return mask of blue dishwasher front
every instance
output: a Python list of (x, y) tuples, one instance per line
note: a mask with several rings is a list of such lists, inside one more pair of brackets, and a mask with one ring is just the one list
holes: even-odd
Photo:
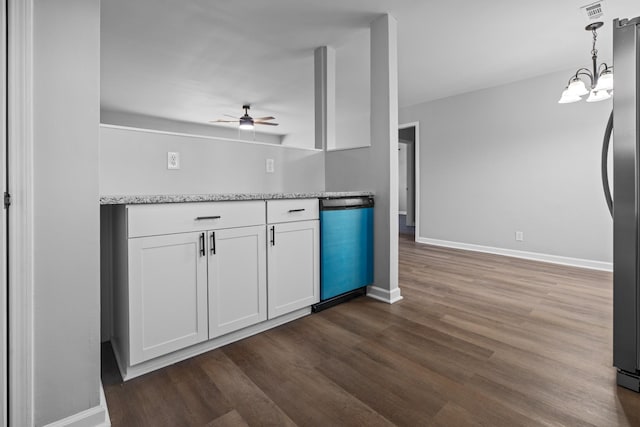
[(373, 284), (373, 197), (358, 197), (356, 198), (320, 199), (321, 280), (320, 305), (324, 301), (335, 300), (358, 291), (361, 295), (367, 285)]

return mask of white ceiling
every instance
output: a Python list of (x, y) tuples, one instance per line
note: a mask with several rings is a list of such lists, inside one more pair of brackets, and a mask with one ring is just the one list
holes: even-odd
[[(330, 44), (338, 49), (357, 34), (367, 30), (371, 21), (383, 13), (389, 13), (398, 20), (399, 103), (401, 107), (561, 70), (590, 65), (591, 34), (583, 30), (587, 22), (578, 8), (591, 0), (542, 0), (527, 2), (519, 0), (443, 0), (439, 2), (420, 0), (110, 0), (102, 2), (101, 91), (102, 108), (201, 123), (229, 114), (240, 116), (242, 103), (251, 103), (253, 117), (268, 115), (276, 116), (281, 126), (266, 130), (282, 134), (298, 131), (299, 117), (312, 117), (313, 77), (313, 49)], [(611, 61), (611, 22), (615, 17), (630, 18), (640, 15), (640, 2), (636, 0), (605, 0), (605, 25), (599, 32), (598, 44), (601, 60)], [(357, 54), (347, 58), (355, 65), (363, 60)], [(566, 82), (560, 80), (558, 91)]]

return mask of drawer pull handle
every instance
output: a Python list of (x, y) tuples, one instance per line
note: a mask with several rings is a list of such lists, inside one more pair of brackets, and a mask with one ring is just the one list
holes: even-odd
[(289, 213), (300, 212), (307, 210), (303, 208), (299, 209), (292, 209), (288, 211)]
[(206, 234), (202, 233), (200, 235), (200, 254), (201, 256), (205, 256), (206, 255), (205, 248), (205, 235)]
[(210, 236), (211, 242), (211, 252), (214, 256), (216, 253), (216, 245), (215, 232), (212, 232)]
[(202, 217), (197, 217), (194, 219), (199, 220), (215, 219), (219, 219), (222, 217), (220, 216), (200, 216)]

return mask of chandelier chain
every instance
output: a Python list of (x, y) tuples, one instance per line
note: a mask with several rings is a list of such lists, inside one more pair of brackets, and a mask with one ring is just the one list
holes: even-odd
[(597, 31), (594, 29), (592, 30), (593, 38), (592, 50), (591, 52), (592, 56), (597, 56), (598, 51), (596, 48), (597, 35)]

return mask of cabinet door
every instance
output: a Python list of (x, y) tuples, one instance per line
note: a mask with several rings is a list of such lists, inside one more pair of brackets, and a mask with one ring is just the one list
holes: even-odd
[(130, 364), (133, 365), (206, 340), (208, 336), (207, 311), (207, 270), (205, 240), (205, 233), (183, 233), (168, 235), (129, 239), (129, 302)]
[(266, 320), (267, 316), (266, 289), (266, 247), (265, 226), (257, 226), (210, 231), (208, 235), (209, 250), (209, 265), (208, 269), (209, 285), (209, 337), (213, 338), (257, 323)]
[(268, 245), (268, 298), (269, 318), (273, 318), (313, 304), (319, 302), (319, 220), (314, 220), (270, 225), (268, 227), (269, 240)]

